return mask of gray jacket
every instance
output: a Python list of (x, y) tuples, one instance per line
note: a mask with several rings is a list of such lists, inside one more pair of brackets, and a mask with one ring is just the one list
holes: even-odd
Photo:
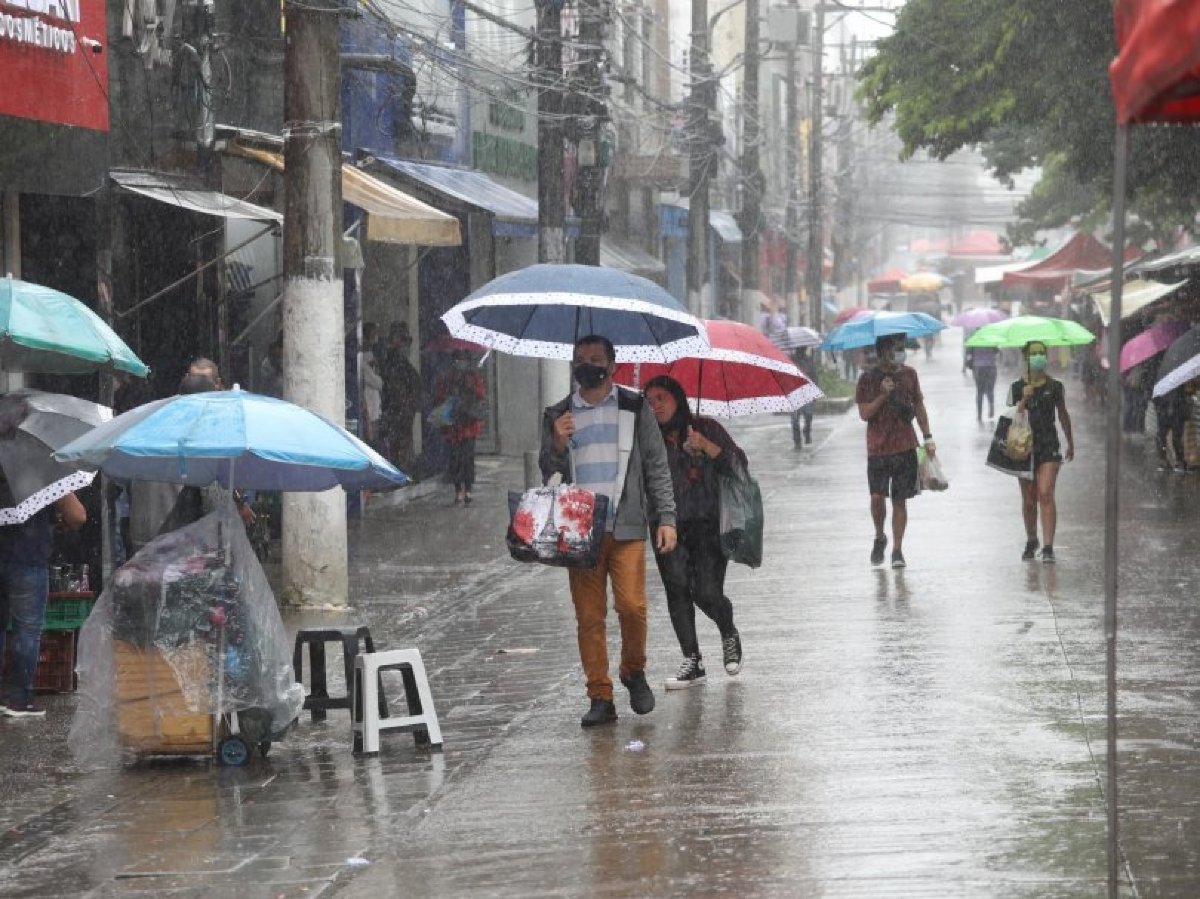
[[(623, 488), (617, 507), (613, 532), (614, 540), (645, 539), (650, 519), (671, 527), (677, 525), (673, 486), (666, 451), (658, 424), (641, 394), (618, 387), (618, 440), (619, 446), (618, 481), (624, 471)], [(572, 480), (569, 452), (555, 450), (553, 433), (553, 422), (570, 408), (571, 396), (544, 410), (539, 465), (545, 481), (558, 472), (566, 483)]]

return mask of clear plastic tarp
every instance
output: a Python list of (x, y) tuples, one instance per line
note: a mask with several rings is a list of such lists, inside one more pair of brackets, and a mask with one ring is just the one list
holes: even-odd
[(273, 594), (231, 502), (192, 524), (157, 537), (114, 573), (81, 631), (77, 664), (79, 699), (68, 742), (80, 765), (107, 766), (149, 755), (206, 753), (228, 726), (228, 716), (236, 711), (240, 733), (250, 743), (269, 741), (283, 732), (299, 714), (304, 700), (303, 688), (295, 681), (287, 635)]

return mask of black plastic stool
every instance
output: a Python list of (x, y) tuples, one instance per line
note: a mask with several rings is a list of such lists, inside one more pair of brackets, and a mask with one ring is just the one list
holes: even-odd
[[(349, 625), (338, 627), (300, 629), (296, 634), (293, 661), (293, 666), (297, 682), (303, 684), (302, 664), (303, 646), (308, 645), (311, 674), (311, 689), (304, 702), (303, 709), (310, 710), (312, 721), (325, 720), (327, 709), (345, 709), (350, 712), (355, 658), (362, 649), (369, 653), (375, 651), (369, 628), (365, 626)], [(342, 643), (347, 695), (329, 697), (326, 673), (326, 643)]]

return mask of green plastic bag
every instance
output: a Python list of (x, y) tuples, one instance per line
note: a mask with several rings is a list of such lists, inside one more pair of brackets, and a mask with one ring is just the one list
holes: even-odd
[(747, 565), (752, 568), (760, 567), (762, 560), (764, 514), (760, 488), (743, 465), (735, 465), (731, 473), (724, 473), (719, 476), (720, 502), (720, 540), (723, 553), (731, 561)]

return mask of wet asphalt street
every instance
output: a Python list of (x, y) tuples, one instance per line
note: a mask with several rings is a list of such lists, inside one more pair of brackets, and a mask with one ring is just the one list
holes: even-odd
[[(732, 427), (764, 489), (768, 520), (765, 565), (756, 571), (733, 565), (727, 585), (745, 648), (745, 670), (734, 679), (721, 672), (716, 627), (700, 624), (710, 681), (669, 695), (661, 687), (679, 661), (661, 590), (651, 564), (650, 678), (659, 702), (653, 714), (635, 717), (620, 686), (616, 725), (582, 732), (577, 720), (586, 707), (564, 572), (509, 562), (503, 544), (504, 492), (523, 480), (520, 460), (483, 459), (475, 505), (451, 508), (446, 492), (374, 508), (352, 537), (353, 613), (288, 615), (289, 627), (342, 619), (367, 622), (383, 646), (417, 645), (425, 657), (446, 743), (442, 753), (418, 749), (407, 735), (385, 736), (379, 757), (352, 756), (346, 713), (299, 725), (268, 757), (237, 770), (188, 761), (103, 772), (79, 772), (63, 745), (74, 697), (52, 696), (47, 721), (0, 721), (0, 896), (363, 897), (426, 896), (1099, 897), (1105, 892), (1102, 420), (1067, 379), (1079, 455), (1059, 479), (1058, 565), (1020, 562), (1023, 534), (1015, 482), (982, 466), (991, 428), (975, 424), (972, 389), (960, 373), (957, 332), (951, 330), (932, 361), (916, 360), (951, 490), (911, 501), (906, 571), (871, 567), (863, 427), (854, 413), (817, 418), (813, 447), (795, 452), (784, 416), (737, 421)], [(1159, 475), (1139, 441), (1126, 443), (1121, 526), (1121, 836), (1127, 897), (1200, 896), (1200, 686), (1197, 533), (1200, 476)]]

